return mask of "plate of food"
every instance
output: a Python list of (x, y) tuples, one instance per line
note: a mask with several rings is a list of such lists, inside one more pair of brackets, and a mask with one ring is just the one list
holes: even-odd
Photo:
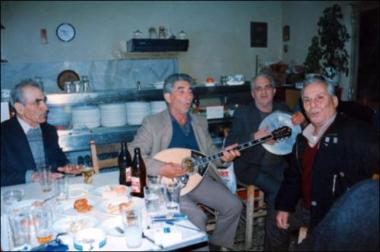
[(101, 197), (105, 199), (111, 199), (117, 197), (128, 197), (130, 191), (128, 187), (124, 185), (114, 184), (110, 185), (107, 185), (99, 187), (94, 190), (93, 189), (93, 194), (99, 197)]
[(96, 203), (95, 201), (85, 198), (79, 198), (74, 200), (70, 200), (61, 204), (56, 207), (57, 211), (57, 213), (64, 215), (69, 215), (86, 214), (92, 211), (93, 210)]
[(83, 184), (70, 184), (69, 187), (69, 198), (73, 199), (82, 197), (86, 197), (93, 186), (92, 185), (81, 183)]
[(116, 197), (118, 198), (111, 199), (104, 201), (103, 201), (98, 205), (99, 211), (103, 212), (104, 213), (112, 215), (116, 215), (120, 214), (121, 211), (130, 209), (136, 206), (136, 200), (126, 197)]
[(83, 229), (95, 227), (97, 225), (97, 221), (94, 217), (90, 216), (83, 216), (74, 215), (70, 216), (66, 216), (57, 220), (53, 225), (53, 229), (58, 233), (68, 232), (70, 233), (74, 233)]

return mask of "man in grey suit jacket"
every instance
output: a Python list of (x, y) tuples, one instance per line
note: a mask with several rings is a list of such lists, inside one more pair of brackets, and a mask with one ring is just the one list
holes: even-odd
[[(188, 113), (192, 103), (193, 97), (192, 88), (193, 80), (188, 74), (173, 74), (165, 80), (163, 92), (169, 110), (144, 118), (142, 125), (137, 132), (133, 141), (128, 145), (131, 151), (136, 147), (140, 147), (144, 159), (146, 163), (147, 173), (151, 175), (158, 175), (172, 178), (185, 175), (186, 171), (181, 165), (154, 160), (153, 157), (159, 152), (166, 149), (178, 147), (196, 150), (208, 155), (217, 153), (217, 148), (213, 145), (208, 129), (207, 120), (200, 116)], [(180, 205), (181, 211), (188, 215), (189, 219), (202, 230), (206, 230), (207, 215), (199, 208), (198, 202), (214, 209), (218, 212), (216, 227), (212, 235), (208, 240), (211, 244), (228, 248), (233, 248), (234, 239), (242, 207), (240, 200), (225, 187), (216, 173), (214, 168), (210, 168), (199, 185), (180, 199)], [(222, 162), (231, 162), (236, 156), (240, 156), (240, 152), (233, 150), (236, 144), (226, 147), (222, 157)]]

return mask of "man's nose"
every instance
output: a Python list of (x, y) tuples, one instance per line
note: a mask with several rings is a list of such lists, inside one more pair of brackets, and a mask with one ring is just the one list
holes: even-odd
[(47, 111), (48, 109), (48, 107), (46, 103), (44, 102), (41, 103), (41, 108), (43, 111)]

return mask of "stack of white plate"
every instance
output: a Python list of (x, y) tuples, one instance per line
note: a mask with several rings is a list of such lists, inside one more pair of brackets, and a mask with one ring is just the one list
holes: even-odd
[(166, 105), (165, 101), (152, 101), (150, 102), (151, 110), (151, 114), (155, 114), (165, 110), (167, 109), (167, 105)]
[(144, 117), (148, 115), (150, 115), (150, 106), (149, 102), (127, 102), (126, 104), (127, 114), (126, 112), (127, 118), (127, 123), (130, 125), (140, 125), (142, 122)]
[(95, 128), (100, 126), (100, 111), (98, 107), (96, 106), (80, 106), (78, 107), (72, 108), (72, 122), (73, 128)]
[(103, 104), (99, 105), (101, 118), (101, 125), (104, 127), (116, 127), (125, 125), (127, 122), (126, 107), (125, 103), (111, 103), (109, 104)]
[(49, 105), (48, 108), (49, 112), (47, 118), (47, 122), (55, 126), (65, 126), (63, 127), (69, 126), (71, 118), (71, 107), (68, 105)]

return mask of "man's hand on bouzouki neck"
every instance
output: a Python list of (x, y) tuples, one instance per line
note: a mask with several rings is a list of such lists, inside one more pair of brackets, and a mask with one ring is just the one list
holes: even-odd
[(233, 144), (228, 146), (223, 150), (223, 156), (220, 158), (225, 162), (230, 162), (236, 158), (237, 157), (241, 155), (239, 150), (233, 150), (239, 145), (237, 144)]

